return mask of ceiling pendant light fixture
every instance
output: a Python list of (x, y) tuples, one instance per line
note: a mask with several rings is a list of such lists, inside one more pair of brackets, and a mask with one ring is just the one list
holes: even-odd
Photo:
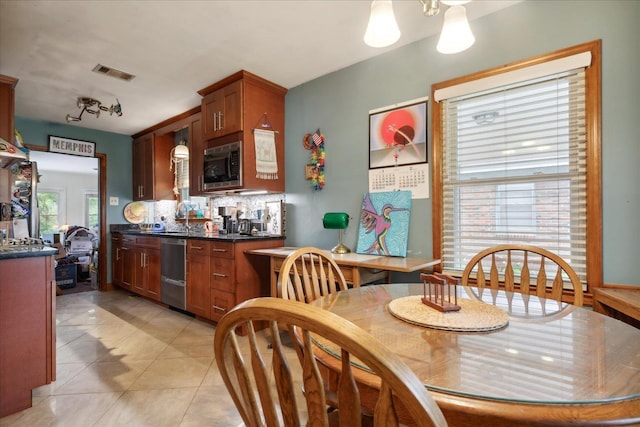
[(443, 27), (437, 45), (438, 52), (445, 54), (453, 54), (461, 52), (472, 46), (475, 42), (475, 38), (472, 32), (469, 24), (464, 6), (458, 4), (449, 7), (445, 13)]
[(171, 155), (172, 159), (180, 160), (184, 160), (189, 159), (189, 150), (183, 133), (185, 130), (188, 131), (188, 127), (180, 130), (180, 140), (178, 144), (172, 150)]
[(392, 45), (399, 39), (401, 34), (395, 19), (391, 0), (373, 0), (371, 4), (371, 12), (366, 32), (364, 38), (364, 42), (371, 47), (384, 47)]
[[(437, 45), (438, 53), (451, 54), (462, 52), (474, 44), (475, 38), (471, 30), (463, 4), (468, 3), (472, 0), (419, 0), (423, 7), (423, 15), (428, 16), (435, 16), (439, 14), (441, 4), (449, 6), (445, 13), (443, 27)], [(373, 0), (371, 4), (371, 12), (364, 40), (367, 45), (374, 47), (385, 47), (391, 45), (397, 41), (401, 34), (394, 17), (393, 8), (391, 0)]]

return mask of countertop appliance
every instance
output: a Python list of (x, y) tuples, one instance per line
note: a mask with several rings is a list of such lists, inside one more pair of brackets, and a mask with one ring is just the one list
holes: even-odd
[(39, 179), (38, 170), (36, 162), (25, 161), (19, 163), (11, 168), (11, 191), (12, 213), (12, 219), (27, 219), (28, 232), (30, 237), (38, 238), (40, 231), (40, 215), (38, 207), (37, 192), (37, 187)]
[(162, 238), (161, 241), (161, 302), (182, 310), (186, 310), (186, 239)]
[(241, 234), (246, 235), (250, 235), (251, 233), (251, 220), (249, 219), (240, 219), (238, 222), (238, 233)]
[(203, 190), (221, 190), (235, 188), (242, 186), (242, 164), (241, 141), (237, 141), (230, 143), (205, 149), (204, 152), (203, 177)]

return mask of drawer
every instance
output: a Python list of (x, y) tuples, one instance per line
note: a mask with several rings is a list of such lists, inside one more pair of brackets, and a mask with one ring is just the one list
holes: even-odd
[(218, 321), (229, 311), (235, 306), (235, 296), (233, 293), (215, 290), (211, 290), (211, 320)]
[(211, 258), (211, 268), (210, 285), (211, 289), (215, 289), (230, 292), (235, 292), (234, 262), (226, 259), (215, 258)]
[(157, 237), (137, 236), (136, 235), (135, 240), (136, 245), (141, 246), (153, 248), (160, 248), (161, 240), (161, 239)]
[(187, 242), (187, 254), (208, 254), (210, 251), (210, 242), (203, 240), (198, 240), (188, 239)]
[(233, 243), (214, 241), (210, 242), (211, 246), (210, 254), (214, 257), (229, 259), (234, 259), (234, 248)]

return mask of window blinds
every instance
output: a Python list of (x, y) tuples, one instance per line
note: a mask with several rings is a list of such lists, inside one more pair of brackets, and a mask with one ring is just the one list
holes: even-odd
[(455, 97), (442, 101), (443, 173), (442, 259), (444, 272), (460, 274), (469, 259), (483, 248), (502, 243), (532, 244), (555, 252), (571, 265), (584, 283), (586, 283), (586, 156), (585, 77), (584, 69), (580, 68)]

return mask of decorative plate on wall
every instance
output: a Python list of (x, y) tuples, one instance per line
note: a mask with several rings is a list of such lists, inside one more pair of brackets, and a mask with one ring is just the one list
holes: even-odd
[(148, 211), (146, 206), (144, 202), (130, 202), (125, 206), (124, 211), (124, 216), (126, 220), (130, 223), (135, 224), (139, 224), (143, 222), (147, 219), (148, 215)]

